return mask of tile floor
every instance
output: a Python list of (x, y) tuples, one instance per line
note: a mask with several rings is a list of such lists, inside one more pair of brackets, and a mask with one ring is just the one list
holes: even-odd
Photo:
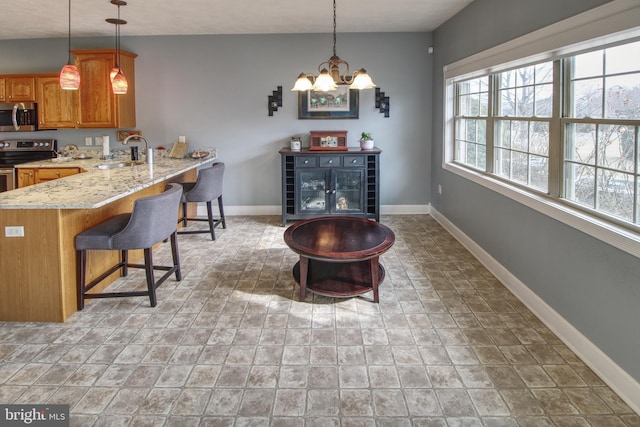
[[(151, 308), (146, 297), (88, 301), (87, 309), (72, 316), (65, 324), (0, 323), (0, 403), (70, 403), (72, 426), (301, 426), (309, 427), (508, 426), (640, 426), (640, 418), (458, 243), (428, 215), (384, 216), (381, 220), (396, 232), (396, 245), (381, 258), (388, 274), (380, 290), (380, 305), (363, 298), (335, 299), (310, 295), (301, 303), (290, 271), (298, 257), (285, 246), (278, 217), (229, 217), (227, 230), (220, 230), (214, 243), (205, 234), (179, 236), (184, 276), (182, 283), (169, 279), (159, 290), (159, 306)], [(145, 286), (141, 270), (117, 282), (113, 286)], [(169, 259), (168, 244), (156, 251), (157, 259)]]

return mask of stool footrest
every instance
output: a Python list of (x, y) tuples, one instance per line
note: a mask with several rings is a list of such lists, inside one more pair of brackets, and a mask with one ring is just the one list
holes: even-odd
[(115, 265), (95, 279), (89, 283), (85, 286), (85, 292), (90, 290), (96, 286), (99, 283), (110, 275), (125, 266), (129, 266), (130, 265), (125, 262), (119, 262), (119, 263)]
[[(137, 296), (149, 296), (149, 290), (145, 290), (143, 291), (130, 291), (116, 292), (88, 293), (83, 294), (85, 298), (107, 298), (114, 297)], [(161, 270), (167, 272), (155, 282), (154, 289), (157, 289), (169, 277), (178, 269), (178, 266), (153, 266), (153, 270)], [(139, 264), (127, 264), (127, 267), (144, 269), (146, 266)], [(94, 283), (92, 282), (87, 286), (85, 290), (89, 290), (99, 282)], [(103, 278), (117, 270), (117, 268), (108, 273), (103, 274)], [(120, 267), (123, 263), (119, 263)]]

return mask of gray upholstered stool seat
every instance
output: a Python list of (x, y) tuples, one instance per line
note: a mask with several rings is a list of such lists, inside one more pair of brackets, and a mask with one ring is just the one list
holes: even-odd
[[(182, 216), (179, 220), (186, 228), (188, 220), (197, 221), (207, 221), (209, 224), (209, 230), (179, 230), (178, 234), (210, 233), (212, 240), (215, 240), (215, 227), (222, 223), (223, 228), (226, 229), (226, 222), (223, 209), (222, 188), (225, 166), (223, 162), (218, 162), (207, 168), (201, 169), (198, 173), (197, 182), (183, 182), (184, 192), (182, 198)], [(187, 218), (187, 202), (206, 202), (207, 210), (207, 218)], [(212, 205), (212, 200), (217, 200), (220, 218), (216, 219), (213, 218)]]
[[(178, 184), (169, 184), (164, 192), (157, 195), (136, 199), (131, 213), (119, 214), (92, 227), (77, 235), (75, 240), (78, 270), (78, 310), (84, 309), (84, 299), (135, 296), (149, 296), (152, 307), (157, 305), (156, 289), (174, 272), (177, 281), (181, 281), (181, 275), (176, 234), (177, 225), (176, 220), (179, 214), (179, 208), (182, 195), (182, 186)], [(147, 291), (132, 291), (92, 293), (87, 292), (120, 268), (123, 276), (127, 276), (129, 268), (144, 268), (146, 272)], [(86, 250), (121, 250), (120, 262), (86, 285)], [(167, 239), (171, 240), (173, 266), (154, 266), (152, 256), (152, 246)], [(144, 249), (144, 264), (129, 264), (128, 259), (128, 250)], [(156, 282), (154, 277), (154, 270), (162, 270), (167, 272)]]

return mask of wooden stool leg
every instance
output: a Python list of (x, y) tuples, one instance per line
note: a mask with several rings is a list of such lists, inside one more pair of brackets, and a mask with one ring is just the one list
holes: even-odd
[(215, 226), (213, 218), (212, 207), (212, 202), (207, 200), (206, 205), (207, 207), (208, 221), (210, 229), (212, 240), (215, 240)]
[(78, 310), (83, 310), (84, 306), (84, 299), (86, 275), (86, 250), (77, 251), (77, 269), (78, 273), (77, 282), (77, 306)]
[(153, 268), (152, 251), (151, 247), (144, 249), (144, 257), (146, 276), (148, 290), (150, 302), (151, 307), (155, 307), (157, 304), (157, 299), (155, 289), (155, 284)]
[(177, 281), (181, 281), (182, 279), (180, 264), (178, 248), (177, 237), (177, 233), (175, 232), (171, 234), (170, 239), (172, 251), (173, 264), (176, 268), (175, 277)]
[(220, 215), (220, 217), (222, 221), (223, 229), (226, 229), (226, 221), (224, 213), (223, 202), (222, 196), (221, 194), (218, 198), (218, 204)]

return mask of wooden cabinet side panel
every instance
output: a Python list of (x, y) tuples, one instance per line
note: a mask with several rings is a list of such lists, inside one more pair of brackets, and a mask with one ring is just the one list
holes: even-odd
[(59, 220), (57, 210), (0, 210), (0, 229), (4, 230), (4, 226), (24, 226), (24, 237), (5, 237), (4, 233), (0, 234), (0, 275), (2, 279), (0, 283), (0, 321), (62, 321), (62, 310), (60, 268), (59, 237), (58, 239)]
[(121, 55), (120, 66), (127, 79), (128, 85), (127, 94), (115, 96), (117, 104), (116, 108), (117, 112), (117, 127), (122, 128), (134, 128), (136, 125), (135, 96), (136, 91), (135, 82), (135, 68), (134, 57), (126, 55)]
[(5, 78), (0, 78), (0, 101), (5, 102), (6, 98), (5, 93)]

